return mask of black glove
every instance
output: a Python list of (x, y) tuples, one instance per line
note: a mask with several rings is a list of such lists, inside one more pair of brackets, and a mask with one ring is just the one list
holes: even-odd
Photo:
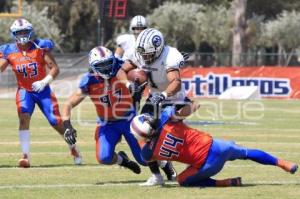
[(166, 99), (166, 97), (161, 93), (157, 93), (153, 94), (150, 98), (151, 99), (149, 99), (152, 104), (157, 105)]
[(128, 87), (134, 101), (135, 102), (139, 102), (141, 100), (142, 94), (144, 90), (147, 83), (147, 82), (144, 83), (140, 85), (138, 79), (137, 79), (128, 86), (130, 87)]
[(76, 143), (76, 139), (77, 135), (76, 131), (71, 124), (70, 120), (67, 120), (63, 122), (64, 130), (65, 128), (64, 134), (64, 138), (67, 143), (71, 145), (75, 144)]

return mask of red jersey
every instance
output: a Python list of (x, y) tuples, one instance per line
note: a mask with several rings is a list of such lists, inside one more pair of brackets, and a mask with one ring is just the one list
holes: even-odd
[(99, 118), (104, 121), (110, 121), (120, 119), (124, 119), (124, 115), (125, 116), (133, 111), (133, 107), (132, 98), (128, 88), (127, 89), (126, 85), (118, 80), (117, 77), (113, 77), (109, 80), (105, 80), (97, 77), (92, 74), (88, 73), (82, 79), (80, 85), (80, 89), (85, 93), (89, 95), (95, 106)]
[(26, 52), (19, 49), (16, 43), (8, 44), (4, 45), (0, 47), (0, 58), (6, 59), (11, 66), (15, 74), (17, 81), (18, 87), (26, 89), (28, 91), (32, 91), (32, 84), (36, 81), (42, 80), (46, 75), (46, 64), (44, 58), (45, 52), (52, 49), (54, 45), (52, 41), (48, 40), (36, 39), (32, 45)]
[(152, 158), (159, 160), (165, 160), (176, 161), (188, 164), (193, 166), (199, 169), (206, 159), (213, 140), (210, 135), (195, 129), (190, 128), (185, 124), (181, 122), (174, 123), (172, 122), (167, 122), (163, 127), (160, 133), (160, 135), (155, 144), (155, 147), (153, 151)]

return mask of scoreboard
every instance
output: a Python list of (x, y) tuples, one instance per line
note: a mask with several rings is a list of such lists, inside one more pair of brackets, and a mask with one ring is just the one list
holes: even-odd
[(126, 18), (127, 10), (127, 5), (128, 1), (126, 0), (101, 0), (100, 4), (101, 8), (100, 11), (101, 17), (102, 19), (106, 17), (112, 18), (116, 18), (121, 19)]

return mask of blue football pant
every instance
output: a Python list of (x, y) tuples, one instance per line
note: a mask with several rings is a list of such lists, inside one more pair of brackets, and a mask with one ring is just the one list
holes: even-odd
[(111, 164), (112, 161), (115, 153), (115, 148), (119, 140), (121, 139), (122, 135), (123, 135), (131, 150), (134, 157), (139, 164), (146, 166), (147, 164), (142, 158), (141, 154), (141, 150), (137, 140), (136, 139), (130, 132), (130, 121), (124, 120), (118, 120), (120, 121), (109, 122), (102, 126), (97, 126), (95, 134), (96, 146), (96, 156), (99, 163), (106, 164)]
[(50, 124), (53, 126), (59, 125), (62, 122), (60, 114), (57, 100), (54, 94), (51, 90), (49, 86), (46, 86), (44, 90), (39, 93), (35, 92), (30, 92), (24, 89), (20, 88), (17, 90), (16, 97), (16, 103), (18, 111), (18, 113), (27, 113), (31, 116), (34, 111), (35, 107), (35, 104), (37, 104), (42, 112), (45, 116)]
[(210, 177), (215, 175), (221, 171), (227, 161), (232, 161), (238, 159), (244, 159), (242, 160), (248, 159), (264, 165), (276, 165), (278, 160), (277, 158), (263, 151), (255, 149), (250, 149), (237, 145), (232, 141), (225, 141), (217, 139), (213, 139), (213, 142), (204, 165), (199, 169), (190, 167), (188, 168), (180, 174), (179, 179), (179, 183), (183, 186), (215, 186), (215, 180), (211, 179)]

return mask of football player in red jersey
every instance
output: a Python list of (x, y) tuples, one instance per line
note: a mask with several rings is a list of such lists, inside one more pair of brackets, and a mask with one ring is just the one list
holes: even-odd
[[(50, 52), (53, 48), (54, 44), (51, 40), (45, 39), (33, 39), (34, 30), (32, 24), (25, 19), (21, 18), (14, 21), (10, 29), (11, 34), (15, 41), (15, 43), (4, 44), (0, 46), (0, 69), (2, 73), (6, 69), (8, 65), (11, 65), (17, 79), (18, 89), (16, 95), (16, 102), (19, 119), (19, 139), (21, 147), (24, 156), (19, 160), (19, 166), (24, 167), (30, 167), (29, 157), (30, 147), (30, 134), (29, 127), (32, 113), (33, 113), (36, 104), (37, 104), (49, 122), (58, 133), (63, 136), (63, 128), (56, 97), (49, 87), (49, 83), (58, 75), (59, 69), (54, 58)], [(81, 164), (81, 157), (78, 150), (75, 145), (68, 145), (74, 158), (75, 164)], [(46, 68), (49, 68), (49, 73), (46, 72)]]
[(181, 113), (175, 111), (173, 107), (170, 106), (164, 109), (158, 122), (156, 122), (150, 114), (142, 114), (135, 117), (132, 121), (130, 127), (132, 132), (135, 136), (138, 139), (147, 141), (142, 150), (142, 155), (144, 159), (148, 161), (155, 160), (165, 160), (181, 162), (190, 165), (184, 171), (177, 176), (178, 183), (182, 186), (240, 186), (242, 185), (240, 177), (221, 180), (217, 180), (210, 178), (220, 172), (227, 161), (232, 161), (237, 159), (246, 160), (246, 159), (254, 161), (261, 164), (277, 166), (290, 173), (293, 174), (297, 171), (299, 165), (285, 160), (279, 159), (261, 150), (255, 149), (251, 149), (237, 145), (232, 141), (225, 141), (213, 138), (212, 136), (206, 133), (189, 127), (182, 122), (172, 122), (172, 118), (176, 118), (176, 114), (181, 116)]
[(99, 46), (92, 49), (89, 54), (89, 60), (90, 72), (83, 76), (80, 82), (79, 88), (68, 100), (62, 110), (63, 123), (65, 128), (65, 140), (71, 144), (76, 144), (76, 131), (71, 124), (70, 118), (72, 108), (81, 103), (86, 96), (89, 96), (95, 106), (98, 118), (95, 134), (96, 148), (96, 156), (99, 163), (108, 165), (117, 164), (127, 168), (137, 174), (141, 172), (139, 165), (135, 162), (130, 160), (127, 156), (125, 152), (121, 151), (116, 154), (115, 149), (116, 145), (123, 135), (129, 145), (135, 159), (142, 165), (146, 165), (141, 156), (141, 151), (138, 143), (134, 136), (130, 132), (130, 122), (135, 115), (135, 109), (133, 105), (132, 97), (129, 90), (124, 83), (118, 80), (116, 76), (123, 63), (124, 62), (114, 57), (113, 53), (108, 49), (102, 46)]

